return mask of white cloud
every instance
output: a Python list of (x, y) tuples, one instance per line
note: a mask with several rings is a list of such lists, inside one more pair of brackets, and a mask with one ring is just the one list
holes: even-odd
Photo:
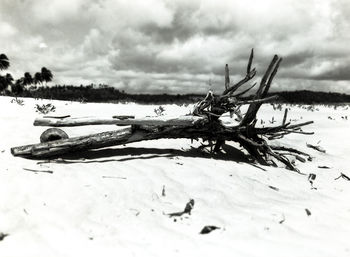
[(1, 0), (0, 5), (0, 33), (1, 51), (9, 56), (11, 63), (11, 72), (18, 77), (26, 71), (34, 73), (44, 65), (54, 72), (56, 83), (107, 83), (130, 92), (141, 92), (204, 93), (208, 88), (208, 79), (212, 80), (214, 90), (221, 90), (223, 82), (223, 66), (229, 62), (232, 79), (237, 79), (243, 75), (250, 48), (254, 47), (256, 55), (255, 63), (260, 73), (264, 71), (267, 64), (275, 53), (285, 57), (274, 86), (278, 89), (300, 89), (331, 90), (350, 93), (350, 77), (347, 72), (350, 68), (350, 51), (348, 44), (350, 37), (350, 5), (348, 0), (267, 0), (263, 1), (191, 0), (54, 0), (50, 1), (38, 0), (15, 1), (11, 0)]

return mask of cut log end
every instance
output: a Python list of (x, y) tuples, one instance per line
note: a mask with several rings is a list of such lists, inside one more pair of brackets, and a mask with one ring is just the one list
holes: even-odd
[(68, 139), (69, 138), (67, 134), (67, 133), (60, 129), (55, 128), (51, 128), (46, 130), (41, 134), (40, 138), (40, 142), (43, 143), (58, 140), (64, 139)]

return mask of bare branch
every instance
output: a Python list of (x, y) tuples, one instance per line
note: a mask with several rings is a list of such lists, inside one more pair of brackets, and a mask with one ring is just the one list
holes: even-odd
[(225, 89), (226, 91), (229, 87), (230, 83), (229, 71), (228, 64), (226, 64), (225, 67)]
[(256, 86), (257, 83), (255, 82), (254, 84), (247, 89), (241, 92), (234, 95), (232, 96), (234, 97), (238, 97), (243, 95), (249, 91)]
[(282, 125), (285, 125), (287, 117), (288, 112), (288, 108), (286, 108), (284, 114)]
[(226, 88), (222, 95), (231, 94), (237, 90), (240, 87), (253, 78), (256, 74), (256, 70), (254, 67), (252, 71), (251, 69), (254, 53), (254, 52), (252, 48), (248, 62), (247, 69), (247, 73), (245, 77), (240, 81), (234, 85), (228, 88)]
[(264, 98), (267, 94), (271, 85), (272, 81), (276, 74), (278, 70), (280, 64), (282, 60), (282, 58), (279, 58), (276, 64), (275, 65), (273, 70), (270, 75), (267, 83), (262, 94), (262, 95)]
[(272, 96), (265, 98), (258, 99), (252, 100), (241, 101), (237, 102), (237, 104), (242, 105), (246, 104), (259, 103), (269, 102), (278, 98), (278, 97), (279, 96), (275, 95), (273, 96)]
[(251, 67), (254, 55), (254, 50), (252, 47), (251, 51), (247, 67), (247, 73), (248, 75), (251, 71)]

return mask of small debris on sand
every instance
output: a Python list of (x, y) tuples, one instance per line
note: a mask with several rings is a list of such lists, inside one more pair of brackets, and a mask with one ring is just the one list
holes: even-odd
[(181, 215), (187, 214), (191, 215), (191, 212), (194, 206), (194, 202), (195, 203), (193, 199), (189, 199), (191, 200), (186, 204), (184, 211), (180, 212), (178, 212), (167, 214), (168, 215), (170, 216), (168, 217), (183, 216)]
[(310, 216), (311, 215), (311, 211), (306, 208), (305, 209), (307, 216)]
[(102, 178), (109, 178), (122, 179), (128, 179), (125, 177), (111, 176), (102, 176)]
[(165, 197), (166, 195), (165, 189), (165, 185), (163, 185), (162, 190), (162, 197)]
[(1, 232), (0, 235), (0, 241), (1, 241), (10, 234), (6, 234)]
[(50, 170), (39, 170), (31, 169), (23, 168), (23, 170), (30, 171), (36, 173), (40, 172), (43, 173), (47, 173), (51, 174), (54, 172)]
[(200, 232), (200, 234), (207, 234), (213, 231), (213, 230), (220, 229), (220, 227), (209, 225), (207, 226), (205, 226)]
[(279, 191), (279, 188), (269, 185), (268, 187), (276, 191)]
[(350, 181), (350, 177), (344, 174), (344, 173), (340, 173), (342, 174), (338, 177), (334, 179), (336, 180), (340, 178), (342, 178), (348, 181)]
[(318, 168), (323, 169), (330, 169), (330, 167), (326, 166), (318, 166)]
[(311, 185), (311, 189), (316, 189), (318, 188), (314, 187), (313, 183), (316, 178), (316, 174), (310, 173), (308, 177), (308, 181), (309, 181)]
[(285, 221), (285, 217), (283, 213), (282, 218), (283, 219), (278, 222), (281, 224), (283, 224)]

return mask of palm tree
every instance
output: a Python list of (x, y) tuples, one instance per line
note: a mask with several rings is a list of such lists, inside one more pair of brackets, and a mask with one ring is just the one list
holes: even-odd
[(13, 76), (9, 73), (7, 73), (5, 77), (5, 81), (6, 80), (8, 84), (12, 84), (13, 79), (14, 80)]
[(34, 84), (36, 85), (40, 83), (42, 84), (43, 80), (42, 75), (40, 72), (36, 72), (38, 73), (35, 73), (34, 78)]
[(42, 67), (41, 71), (42, 81), (45, 81), (46, 83), (52, 81), (53, 77), (53, 76), (52, 72), (45, 67)]
[(4, 70), (8, 68), (10, 65), (8, 57), (4, 54), (0, 54), (0, 70)]
[(24, 80), (23, 76), (22, 78), (18, 79), (17, 79), (15, 83), (11, 85), (12, 91), (15, 95), (17, 95), (23, 92)]
[(33, 84), (34, 81), (32, 76), (29, 72), (25, 72), (24, 75), (23, 85), (25, 86)]
[(12, 75), (9, 73), (8, 72), (5, 76), (6, 88), (4, 89), (6, 89), (13, 84), (14, 79)]
[[(8, 57), (4, 54), (0, 54), (0, 70), (4, 70), (8, 68), (10, 65)], [(7, 82), (6, 77), (0, 75), (0, 92), (1, 92), (7, 88), (8, 86)]]
[(4, 89), (5, 91), (6, 86), (7, 88), (6, 84), (5, 77), (4, 77), (0, 75), (0, 94)]
[(11, 74), (8, 73), (4, 76), (0, 76), (0, 92), (4, 90), (7, 90), (8, 86), (12, 85), (12, 81), (14, 80)]

